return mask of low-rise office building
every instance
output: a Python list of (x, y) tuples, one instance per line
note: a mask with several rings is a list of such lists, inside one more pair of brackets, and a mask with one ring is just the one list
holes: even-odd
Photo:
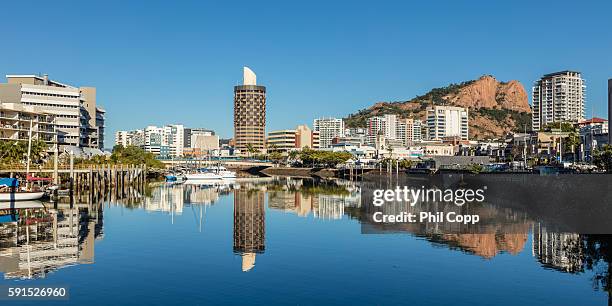
[(300, 150), (306, 148), (315, 149), (319, 149), (320, 144), (319, 133), (315, 131), (313, 131), (305, 125), (301, 125), (294, 129), (273, 131), (268, 133), (267, 142), (267, 152), (275, 152), (286, 153), (295, 150)]
[(0, 103), (15, 103), (37, 107), (42, 112), (54, 115), (56, 121), (57, 141), (61, 147), (67, 146), (84, 147), (103, 149), (104, 143), (105, 111), (97, 105), (96, 96), (96, 87), (77, 87), (65, 84), (49, 79), (47, 75), (42, 76), (32, 75), (6, 75), (7, 83), (0, 84)]

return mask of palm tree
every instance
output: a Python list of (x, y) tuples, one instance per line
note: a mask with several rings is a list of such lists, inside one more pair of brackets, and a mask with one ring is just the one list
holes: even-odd
[(257, 148), (256, 150), (254, 146), (252, 146), (254, 145), (250, 143), (246, 145), (247, 151), (249, 154), (249, 158), (253, 156), (252, 155), (256, 152), (257, 152)]

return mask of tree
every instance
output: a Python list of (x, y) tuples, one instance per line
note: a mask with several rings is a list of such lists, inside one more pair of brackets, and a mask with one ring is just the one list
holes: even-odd
[(403, 169), (408, 169), (412, 168), (413, 164), (414, 163), (410, 160), (406, 159), (403, 159), (399, 161), (399, 167)]
[[(25, 163), (27, 158), (28, 146), (28, 141), (0, 141), (0, 161), (5, 164), (20, 163)], [(44, 161), (47, 156), (48, 145), (43, 141), (39, 139), (32, 139), (31, 146), (30, 162), (33, 164), (39, 164), (44, 163)]]
[(593, 163), (599, 167), (609, 172), (612, 172), (612, 145), (605, 145), (600, 149), (598, 149), (594, 150), (593, 157)]
[(89, 161), (95, 163), (107, 163), (105, 162), (128, 164), (143, 165), (143, 164), (150, 168), (164, 168), (164, 164), (160, 161), (155, 158), (154, 154), (145, 151), (141, 148), (136, 146), (130, 146), (124, 147), (119, 145), (114, 147), (110, 158), (102, 157)]
[(250, 143), (246, 145), (247, 151), (249, 153), (249, 157), (250, 157), (255, 153), (259, 151), (253, 146), (254, 145)]
[(274, 151), (269, 154), (269, 159), (273, 161), (276, 164), (280, 163), (284, 158), (280, 152), (278, 152)]

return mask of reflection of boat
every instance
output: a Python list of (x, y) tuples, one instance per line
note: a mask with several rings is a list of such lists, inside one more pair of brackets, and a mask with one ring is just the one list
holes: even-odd
[(235, 179), (219, 178), (216, 178), (212, 179), (187, 179), (185, 182), (186, 185), (197, 185), (210, 186), (227, 185), (235, 183)]
[(44, 191), (39, 191), (41, 192), (0, 192), (0, 201), (2, 202), (19, 201), (23, 201), (36, 200), (41, 199), (44, 195)]
[(40, 208), (44, 208), (44, 205), (39, 201), (32, 200), (28, 201), (13, 202), (0, 202), (0, 210), (11, 209), (29, 209)]

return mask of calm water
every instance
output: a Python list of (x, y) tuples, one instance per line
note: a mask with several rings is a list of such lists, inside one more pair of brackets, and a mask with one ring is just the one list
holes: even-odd
[(114, 192), (103, 197), (78, 195), (72, 208), (69, 203), (46, 203), (46, 208), (21, 210), (16, 222), (9, 216), (0, 216), (0, 285), (61, 285), (69, 287), (70, 301), (45, 303), (84, 305), (134, 304), (267, 305), (386, 305), (409, 304), (446, 305), (450, 304), (489, 305), (608, 305), (610, 237), (555, 231), (549, 224), (537, 219), (538, 214), (517, 208), (487, 206), (483, 208), (501, 224), (510, 222), (512, 230), (481, 233), (443, 234), (405, 227), (372, 231), (362, 203), (362, 194), (366, 187), (349, 182), (321, 183), (298, 179), (267, 180), (240, 181), (233, 184), (214, 186), (161, 184), (141, 192), (132, 190), (122, 196)]

